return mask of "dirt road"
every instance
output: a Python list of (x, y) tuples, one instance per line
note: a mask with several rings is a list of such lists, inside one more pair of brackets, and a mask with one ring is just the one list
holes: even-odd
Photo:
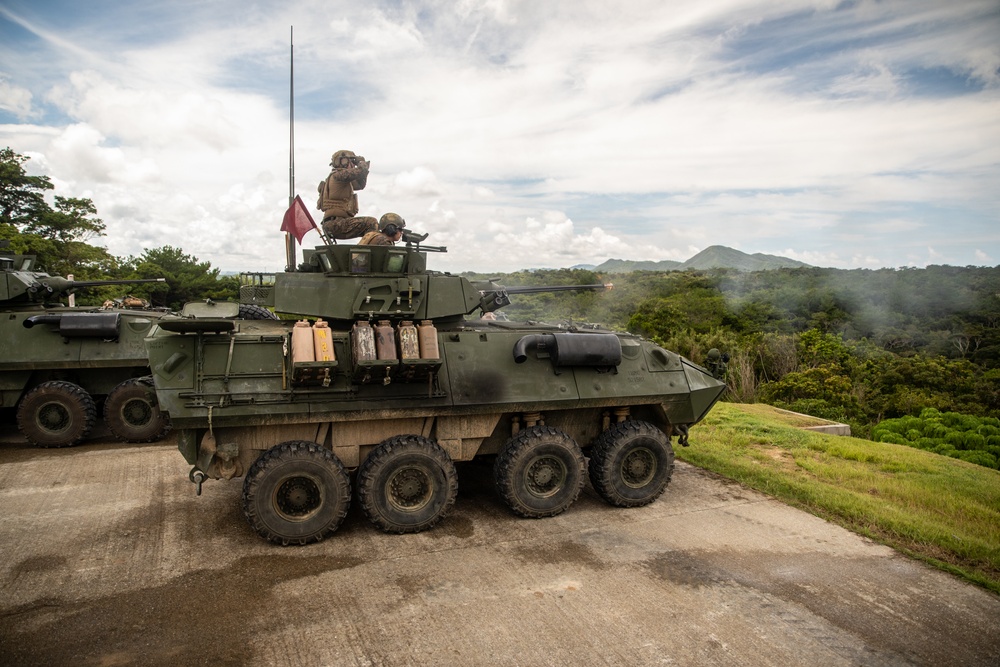
[(250, 533), (239, 507), (241, 481), (207, 483), (200, 499), (186, 478), (188, 468), (171, 444), (125, 446), (94, 443), (66, 450), (38, 450), (10, 441), (0, 444), (0, 662), (13, 665), (663, 665), (1000, 665), (1000, 599), (814, 517), (680, 463), (666, 495), (648, 507), (621, 511), (603, 504), (589, 487), (567, 514), (537, 521), (514, 518), (493, 493), (488, 465), (470, 464), (459, 467), (460, 493), (454, 513), (430, 532), (402, 537), (376, 532), (356, 506), (333, 539), (304, 548), (273, 547)]

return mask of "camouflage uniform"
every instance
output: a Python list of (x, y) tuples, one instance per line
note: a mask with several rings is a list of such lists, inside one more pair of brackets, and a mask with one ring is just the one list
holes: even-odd
[(395, 213), (387, 212), (378, 221), (377, 226), (377, 230), (366, 233), (359, 243), (361, 245), (367, 245), (390, 246), (395, 245), (395, 241), (400, 240), (405, 227), (405, 221), (402, 217)]
[(395, 243), (390, 236), (381, 231), (372, 231), (365, 234), (363, 238), (360, 240), (359, 245), (393, 246)]
[(332, 171), (327, 178), (319, 183), (317, 207), (323, 211), (322, 227), (327, 236), (333, 239), (346, 239), (355, 238), (377, 229), (377, 220), (373, 217), (356, 215), (359, 209), (356, 190), (362, 190), (366, 185), (370, 164), (362, 158), (354, 160), (347, 166), (341, 166), (341, 158), (357, 158), (352, 151), (337, 151), (331, 161)]

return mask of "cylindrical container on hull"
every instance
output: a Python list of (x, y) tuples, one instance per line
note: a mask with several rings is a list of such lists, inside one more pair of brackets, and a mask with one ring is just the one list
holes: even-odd
[(302, 320), (296, 322), (292, 330), (292, 362), (310, 362), (315, 361), (315, 353), (312, 329), (309, 320)]
[(420, 353), (419, 342), (417, 329), (411, 321), (404, 320), (399, 325), (398, 332), (400, 355), (400, 359), (404, 360), (411, 359), (420, 359)]
[(316, 361), (335, 361), (335, 356), (332, 338), (332, 333), (326, 321), (317, 321), (313, 327), (313, 335)]
[(357, 321), (353, 327), (351, 334), (353, 354), (355, 362), (366, 361), (376, 360), (376, 353), (374, 337), (374, 331), (367, 321)]
[(423, 320), (418, 327), (418, 334), (420, 353), (420, 358), (425, 359), (440, 359), (436, 326), (435, 328), (431, 320)]
[(375, 328), (375, 336), (376, 352), (378, 360), (392, 360), (397, 359), (395, 332), (389, 320), (380, 320)]

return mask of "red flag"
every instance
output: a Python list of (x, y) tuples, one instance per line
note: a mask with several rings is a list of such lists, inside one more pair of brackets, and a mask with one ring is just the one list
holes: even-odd
[(304, 235), (313, 229), (318, 229), (312, 217), (300, 197), (296, 195), (291, 205), (284, 214), (281, 231), (287, 232), (293, 234), (301, 245)]

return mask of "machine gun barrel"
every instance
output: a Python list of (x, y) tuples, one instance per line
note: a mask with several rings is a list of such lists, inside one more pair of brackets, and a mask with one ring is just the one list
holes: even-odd
[(163, 278), (145, 279), (118, 279), (83, 281), (69, 280), (58, 276), (41, 279), (29, 289), (33, 291), (44, 290), (50, 294), (62, 294), (78, 289), (97, 286), (154, 283), (163, 283), (167, 281)]

